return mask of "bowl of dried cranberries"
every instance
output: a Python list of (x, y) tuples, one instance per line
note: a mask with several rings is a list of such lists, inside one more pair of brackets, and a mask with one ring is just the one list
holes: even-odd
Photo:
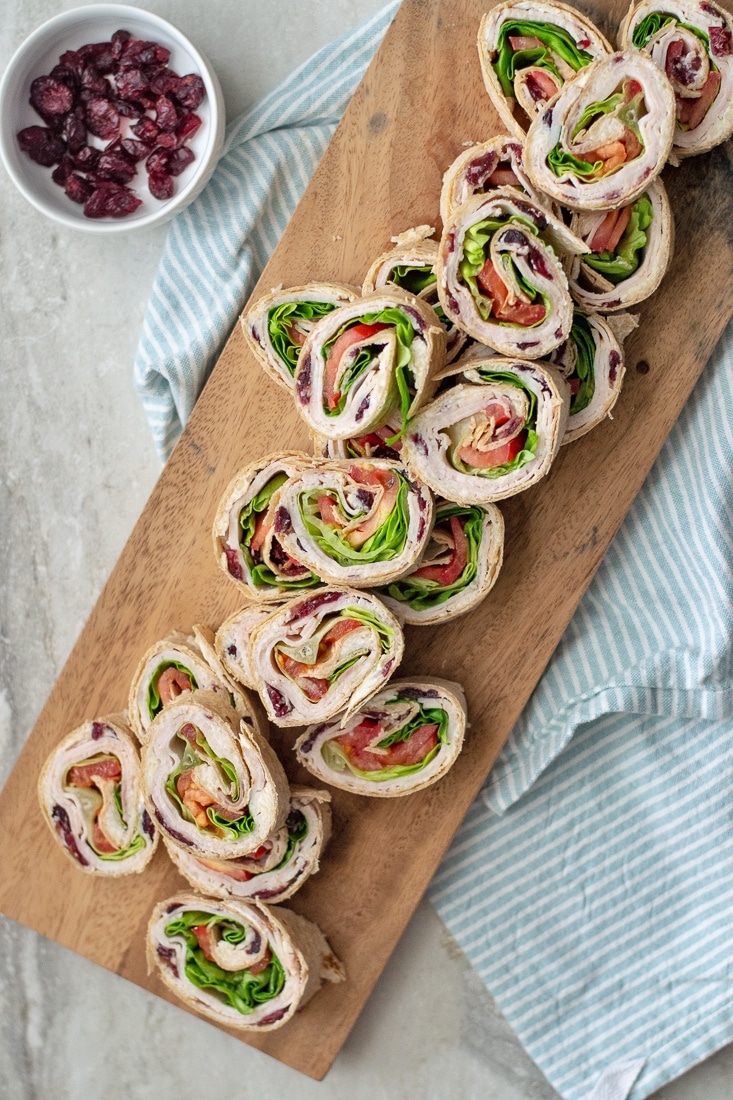
[(0, 154), (9, 174), (23, 195), (42, 213), (67, 226), (97, 232), (118, 232), (165, 222), (193, 200), (211, 175), (221, 150), (224, 133), (224, 105), (220, 86), (212, 67), (180, 31), (156, 15), (127, 5), (99, 4), (64, 12), (41, 25), (16, 51), (0, 83)]

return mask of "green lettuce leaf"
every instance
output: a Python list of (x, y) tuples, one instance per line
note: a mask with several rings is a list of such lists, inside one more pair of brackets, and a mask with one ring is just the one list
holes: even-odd
[(292, 377), (293, 377), (301, 347), (293, 342), (289, 335), (289, 329), (292, 323), (300, 318), (314, 322), (332, 311), (336, 306), (329, 302), (304, 302), (284, 303), (271, 309), (268, 314), (268, 330), (272, 346)]
[(580, 386), (577, 393), (571, 397), (570, 415), (574, 415), (587, 407), (592, 400), (595, 388), (595, 362), (596, 346), (591, 327), (587, 317), (576, 309), (573, 315), (573, 323), (570, 336), (576, 351), (576, 362), (574, 370), (568, 381), (575, 377), (580, 378)]
[(463, 530), (467, 545), (467, 562), (463, 571), (453, 584), (444, 586), (433, 580), (413, 577), (409, 574), (381, 590), (398, 601), (408, 603), (410, 607), (417, 611), (432, 609), (442, 604), (465, 589), (472, 582), (476, 575), (479, 550), (481, 541), (484, 516), (483, 511), (476, 506), (465, 506), (450, 504), (437, 507), (436, 523), (447, 520), (454, 516), (464, 519)]
[(623, 93), (615, 93), (601, 101), (597, 101), (590, 104), (586, 107), (572, 132), (573, 139), (583, 130), (589, 127), (589, 125), (599, 117), (605, 114), (610, 114), (616, 111), (623, 100)]
[(250, 547), (251, 540), (254, 534), (258, 514), (266, 511), (274, 494), (288, 479), (287, 474), (283, 472), (274, 476), (240, 511), (239, 523), (242, 533), (240, 537), (240, 546), (251, 575), (252, 582), (257, 586), (272, 586), (297, 590), (314, 586), (321, 582), (313, 573), (308, 573), (301, 577), (291, 580), (284, 580), (278, 576), (264, 563), (255, 563)]
[(485, 470), (481, 470), (468, 466), (457, 457), (455, 450), (451, 452), (451, 461), (455, 469), (467, 474), (485, 477), (492, 480), (519, 469), (533, 459), (539, 442), (539, 437), (536, 431), (537, 399), (536, 394), (515, 374), (480, 367), (476, 370), (482, 380), (502, 382), (524, 390), (529, 396), (529, 407), (524, 429), (528, 432), (523, 450), (518, 453), (511, 462)]
[(151, 719), (155, 717), (163, 708), (157, 686), (160, 675), (169, 668), (173, 667), (187, 676), (191, 681), (193, 690), (198, 687), (197, 682), (190, 669), (180, 662), (176, 661), (164, 661), (156, 667), (149, 681), (147, 695), (147, 707)]
[(234, 944), (243, 942), (246, 936), (246, 929), (233, 920), (202, 911), (187, 911), (165, 927), (166, 936), (183, 936), (187, 946), (185, 969), (186, 977), (195, 987), (212, 989), (221, 995), (226, 1003), (244, 1015), (251, 1015), (259, 1005), (267, 1002), (278, 996), (285, 984), (285, 974), (279, 959), (270, 947), (271, 961), (259, 975), (252, 975), (248, 969), (237, 971), (225, 971), (215, 963), (206, 959), (192, 930), (193, 926), (220, 926), (222, 939)]
[[(616, 112), (619, 119), (623, 124), (635, 133), (643, 146), (638, 124), (640, 119), (646, 112), (643, 92), (639, 92), (628, 104), (623, 104), (624, 93), (615, 93), (603, 100), (589, 104), (583, 112), (572, 133), (573, 140), (582, 130), (588, 128), (599, 116)], [(571, 173), (580, 178), (591, 179), (603, 170), (603, 161), (590, 162), (575, 156), (565, 151), (558, 142), (548, 155), (547, 162), (554, 174), (559, 177), (566, 173)]]
[[(670, 13), (652, 12), (635, 27), (631, 41), (636, 48), (642, 49), (653, 35), (663, 27), (671, 23), (675, 23), (691, 32), (704, 43), (710, 56), (709, 36), (698, 27), (678, 20)], [(717, 71), (717, 66), (713, 66)]]
[(406, 481), (401, 474), (397, 474), (400, 481), (400, 486), (394, 507), (385, 521), (364, 543), (360, 548), (351, 547), (340, 531), (322, 521), (318, 508), (317, 499), (325, 494), (320, 490), (311, 490), (300, 494), (298, 503), (301, 515), (308, 531), (322, 551), (335, 561), (344, 566), (391, 560), (403, 552), (406, 543), (409, 523), (407, 497), (408, 490)]
[[(568, 31), (556, 25), (522, 20), (509, 20), (502, 25), (497, 42), (497, 55), (493, 65), (505, 95), (510, 98), (514, 97), (513, 83), (517, 71), (528, 66), (546, 68), (563, 82), (552, 56), (551, 50), (577, 72), (593, 60), (593, 55), (578, 47)], [(509, 41), (509, 37), (534, 37), (543, 43), (544, 49), (535, 48), (528, 50), (514, 51)]]
[[(466, 232), (463, 243), (463, 257), (459, 265), (460, 277), (469, 288), (479, 313), (484, 321), (488, 320), (492, 311), (492, 300), (484, 295), (476, 279), (486, 262), (488, 247), (493, 236), (497, 231), (512, 223), (520, 224), (537, 236), (537, 228), (528, 220), (518, 214), (502, 219), (485, 219), (474, 224)], [(539, 295), (548, 308), (550, 300), (530, 284), (521, 274), (509, 254), (503, 254), (502, 261), (507, 271), (514, 274), (521, 288), (534, 303)], [(516, 327), (513, 323), (500, 321), (499, 324)]]
[(398, 265), (392, 269), (389, 281), (415, 295), (419, 295), (424, 289), (437, 283), (437, 277), (431, 265), (418, 266)]
[(378, 742), (378, 747), (387, 748), (394, 744), (408, 741), (415, 730), (425, 725), (438, 724), (437, 736), (440, 744), (448, 744), (448, 713), (442, 708), (438, 707), (430, 708), (420, 704), (418, 713), (407, 723), (402, 727)]
[(628, 225), (615, 251), (585, 254), (581, 261), (597, 271), (615, 285), (631, 276), (640, 266), (648, 239), (646, 231), (653, 221), (653, 207), (647, 194), (643, 194), (633, 205)]
[(373, 613), (362, 608), (350, 607), (340, 611), (340, 617), (347, 619), (354, 619), (374, 628), (377, 632), (380, 638), (380, 644), (383, 652), (387, 653), (392, 646), (394, 641), (394, 630), (386, 623), (377, 618)]
[(145, 847), (145, 840), (143, 836), (138, 833), (127, 848), (111, 853), (101, 853), (97, 852), (98, 857), (103, 860), (113, 862), (119, 861), (127, 858), (135, 854)]
[(284, 857), (276, 867), (271, 870), (277, 871), (289, 863), (295, 852), (297, 845), (301, 843), (307, 836), (309, 831), (307, 819), (303, 813), (297, 810), (292, 810), (288, 820), (293, 816), (297, 818), (297, 822), (290, 828), (288, 828), (288, 839), (287, 848)]

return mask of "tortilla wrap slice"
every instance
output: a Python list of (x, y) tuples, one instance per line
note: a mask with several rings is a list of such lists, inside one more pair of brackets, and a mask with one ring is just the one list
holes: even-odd
[(289, 787), (279, 759), (255, 727), (243, 720), (216, 694), (197, 690), (180, 697), (155, 717), (141, 755), (147, 811), (170, 841), (203, 858), (231, 859), (251, 854), (285, 823), (289, 807)]
[(443, 177), (440, 201), (441, 219), (444, 225), (454, 218), (460, 206), (475, 195), (489, 194), (498, 187), (512, 186), (530, 198), (536, 205), (549, 208), (556, 217), (560, 213), (547, 198), (534, 189), (524, 169), (523, 160), (523, 139), (503, 134), (499, 134), (485, 142), (475, 144), (460, 154), (447, 169)]
[(636, 50), (626, 50), (594, 62), (561, 89), (531, 125), (526, 138), (524, 164), (533, 185), (560, 204), (574, 210), (612, 210), (629, 205), (645, 191), (662, 170), (671, 154), (675, 128), (675, 96), (670, 82), (650, 58)]
[(463, 504), (481, 504), (506, 498), (528, 489), (547, 474), (564, 436), (570, 401), (569, 387), (555, 366), (493, 357), (483, 363), (476, 361), (463, 373), (464, 380), (442, 394), (415, 418), (406, 437), (403, 449), (409, 470), (445, 499)]
[(435, 376), (445, 361), (446, 332), (432, 308), (424, 300), (391, 285), (335, 310), (317, 323), (306, 339), (299, 357), (295, 377), (296, 407), (312, 432), (335, 439), (346, 439), (381, 427), (394, 412), (400, 412), (402, 427), (432, 395), (435, 389)]
[(231, 677), (256, 692), (256, 681), (251, 662), (251, 640), (255, 629), (272, 611), (271, 605), (261, 605), (250, 604), (235, 613), (222, 623), (216, 635), (215, 644), (219, 658)]
[(570, 227), (592, 250), (587, 254), (574, 257), (568, 262), (568, 277), (572, 296), (582, 308), (601, 313), (611, 313), (629, 308), (651, 296), (659, 286), (669, 266), (674, 248), (674, 224), (667, 194), (661, 179), (657, 179), (638, 199), (617, 211), (574, 212)]
[(168, 853), (177, 868), (193, 888), (209, 896), (224, 899), (231, 897), (260, 901), (267, 904), (277, 904), (295, 894), (311, 875), (318, 871), (320, 856), (328, 841), (331, 831), (330, 794), (326, 791), (300, 786), (292, 786), (289, 813), (284, 825), (263, 843), (257, 853), (234, 860), (202, 860), (165, 840)]
[(269, 718), (279, 726), (305, 725), (311, 722), (325, 721), (343, 713), (345, 719), (368, 698), (379, 690), (398, 666), (403, 654), (404, 642), (399, 622), (377, 597), (364, 591), (332, 586), (291, 601), (273, 613), (255, 630), (252, 641), (252, 665), (257, 677), (259, 693)]
[(311, 589), (319, 584), (319, 579), (304, 566), (284, 553), (279, 541), (276, 520), (279, 494), (287, 480), (312, 464), (312, 457), (302, 452), (283, 452), (270, 455), (251, 463), (236, 474), (221, 498), (213, 524), (213, 540), (216, 559), (221, 569), (249, 598), (258, 602), (279, 602), (300, 591)]
[(277, 288), (250, 304), (241, 316), (240, 321), (247, 343), (268, 376), (279, 385), (291, 392), (298, 354), (306, 336), (316, 322), (336, 307), (356, 300), (360, 294), (354, 287), (336, 283), (314, 283), (309, 285), (289, 288)]
[(67, 858), (79, 869), (87, 873), (115, 877), (141, 872), (147, 867), (156, 849), (158, 837), (144, 804), (140, 764), (137, 749), (125, 715), (116, 714), (86, 722), (61, 740), (48, 757), (41, 772), (38, 785), (39, 800), (45, 821)]
[(358, 709), (345, 723), (327, 722), (311, 726), (296, 740), (295, 751), (299, 762), (322, 781), (352, 793), (374, 797), (396, 797), (414, 793), (440, 780), (453, 765), (462, 748), (467, 718), (464, 693), (459, 683), (430, 679), (394, 681)]
[(483, 17), (478, 34), (478, 51), (485, 87), (503, 123), (514, 136), (522, 138), (530, 123), (564, 84), (595, 59), (612, 53), (611, 46), (595, 25), (574, 8), (560, 2), (544, 3), (539, 0), (511, 0), (496, 6)]
[(486, 196), (476, 195), (466, 201), (445, 225), (438, 258), (438, 290), (445, 313), (479, 342), (504, 355), (533, 359), (543, 357), (566, 340), (572, 323), (572, 302), (560, 256), (586, 252), (588, 248), (547, 210), (533, 203), (513, 187), (500, 187)]
[(571, 388), (570, 408), (562, 445), (572, 442), (584, 435), (609, 417), (621, 391), (625, 370), (623, 346), (608, 323), (601, 316), (576, 309), (570, 337), (566, 344), (553, 355), (553, 361)]
[(402, 622), (411, 625), (438, 625), (466, 613), (482, 601), (496, 582), (503, 560), (504, 520), (496, 504), (462, 505), (444, 501), (437, 503), (433, 528), (419, 562), (409, 573), (379, 591), (379, 596)]
[(214, 634), (206, 627), (196, 623), (190, 636), (177, 631), (151, 646), (140, 661), (130, 688), (128, 706), (131, 727), (142, 744), (146, 741), (150, 724), (157, 713), (181, 694), (198, 688), (219, 694), (223, 700), (232, 704), (240, 716), (252, 715), (251, 703), (237, 686), (221, 663), (213, 648)]
[(640, 49), (649, 55), (670, 80), (675, 94), (676, 116), (672, 157), (673, 161), (705, 152), (729, 138), (733, 132), (733, 19), (728, 12), (707, 0), (676, 0), (662, 4), (649, 0), (642, 0), (630, 8), (618, 32), (621, 49)]
[(290, 911), (238, 899), (217, 900), (192, 893), (181, 893), (156, 905), (147, 929), (146, 952), (149, 973), (156, 971), (163, 983), (190, 1008), (226, 1027), (262, 1032), (281, 1027), (318, 992), (324, 981), (345, 981), (345, 971), (317, 925)]
[(383, 287), (396, 286), (416, 295), (433, 307), (441, 324), (446, 328), (446, 362), (451, 362), (457, 357), (469, 339), (463, 331), (445, 320), (438, 298), (435, 266), (438, 253), (438, 243), (434, 240), (435, 228), (428, 225), (422, 225), (406, 231), (392, 238), (394, 247), (378, 257), (374, 262), (366, 275), (362, 289), (363, 295), (368, 295)]
[(420, 556), (432, 522), (433, 498), (427, 488), (409, 479), (403, 465), (377, 458), (345, 460), (316, 459), (313, 467), (290, 479), (279, 499), (279, 537), (285, 552), (295, 555), (314, 573), (328, 583), (360, 588), (387, 583), (408, 571)]

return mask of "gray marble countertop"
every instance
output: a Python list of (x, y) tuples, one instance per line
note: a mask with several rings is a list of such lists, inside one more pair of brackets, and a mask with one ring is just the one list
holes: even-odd
[[(56, 227), (29, 206), (0, 170), (1, 233), (0, 276), (4, 290), (0, 332), (2, 367), (0, 422), (0, 780), (5, 779), (161, 470), (131, 380), (131, 368), (147, 296), (164, 243), (165, 227), (107, 240)], [(485, 989), (426, 901), (417, 911), (366, 1008), (325, 1082), (315, 1083), (159, 999), (5, 919), (0, 917), (0, 1096), (5, 1100), (63, 1100), (91, 1095), (141, 1100), (198, 1100), (202, 1095), (222, 1098), (395, 1100), (450, 1097), (471, 1100), (551, 1100), (558, 1096), (524, 1052)], [(147, 7), (181, 27), (212, 61), (221, 80), (231, 120), (321, 45), (379, 9), (383, 0), (253, 0), (147, 0)], [(730, 1047), (657, 1094), (660, 1100), (729, 1100), (733, 1095), (733, 1051)], [(0, 41), (0, 67), (4, 68), (16, 46), (43, 20), (78, 3), (49, 0), (4, 0)]]

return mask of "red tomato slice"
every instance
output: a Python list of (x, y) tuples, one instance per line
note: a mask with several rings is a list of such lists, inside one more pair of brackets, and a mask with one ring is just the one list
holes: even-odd
[(263, 511), (257, 514), (254, 532), (250, 541), (250, 548), (251, 552), (256, 553), (261, 549), (272, 526), (273, 521), (268, 518), (269, 507)]
[(328, 690), (328, 680), (310, 676), (307, 674), (312, 670), (313, 666), (298, 661), (285, 654), (277, 652), (277, 661), (282, 671), (298, 685), (310, 701), (315, 702), (321, 699)]
[(351, 750), (364, 750), (382, 730), (382, 725), (379, 720), (365, 717), (352, 730), (334, 739), (345, 748)]
[(546, 315), (546, 307), (542, 304), (529, 304), (519, 301), (511, 305), (507, 303), (508, 289), (500, 276), (496, 271), (490, 259), (488, 259), (477, 277), (478, 284), (492, 301), (492, 310), (497, 320), (516, 324), (523, 327), (527, 327), (543, 320)]
[(458, 455), (464, 463), (477, 469), (490, 469), (511, 462), (523, 448), (527, 438), (527, 431), (522, 431), (507, 443), (501, 446), (494, 447), (487, 451), (480, 451), (472, 447), (464, 446), (459, 449)]
[(295, 321), (288, 327), (287, 334), (290, 341), (297, 346), (302, 346), (304, 343), (306, 338), (306, 334), (297, 328)]
[(598, 253), (615, 250), (629, 223), (632, 207), (628, 206), (618, 210), (608, 212), (588, 243), (593, 251)]
[(627, 80), (624, 91), (625, 97), (623, 102), (628, 103), (636, 96), (642, 92), (642, 85), (636, 80), (632, 78)]
[(344, 522), (337, 504), (328, 494), (323, 494), (317, 498), (318, 507), (321, 519), (325, 524), (336, 528), (340, 528), (344, 526)]
[(449, 523), (454, 546), (452, 559), (445, 566), (426, 566), (413, 571), (412, 577), (435, 581), (443, 587), (447, 587), (455, 582), (464, 570), (467, 562), (467, 541), (465, 537), (464, 528), (459, 517), (451, 516)]
[(678, 99), (678, 117), (680, 122), (687, 125), (690, 130), (695, 129), (701, 123), (718, 92), (721, 81), (721, 76), (720, 72), (711, 71), (706, 82), (701, 91), (700, 97), (695, 99)]
[(199, 946), (207, 960), (214, 961), (213, 948), (214, 944), (211, 927), (207, 925), (192, 926), (191, 930), (197, 939)]
[[(420, 762), (438, 743), (438, 724), (430, 724), (417, 728), (407, 741), (394, 744), (385, 752), (376, 753), (362, 748), (344, 745), (351, 763), (362, 771), (378, 771), (398, 765), (411, 765)], [(343, 743), (343, 739), (339, 736), (336, 740)]]
[(384, 323), (377, 323), (373, 324), (358, 324), (344, 331), (335, 341), (330, 351), (326, 364), (323, 388), (324, 394), (329, 410), (335, 409), (341, 396), (340, 392), (336, 390), (336, 382), (342, 357), (348, 348), (390, 326)]
[(94, 778), (117, 780), (121, 778), (121, 767), (119, 761), (116, 757), (110, 757), (84, 765), (71, 766), (67, 774), (67, 784), (84, 788), (95, 786)]
[(599, 160), (603, 163), (599, 174), (599, 178), (609, 173), (622, 165), (626, 160), (626, 147), (624, 142), (620, 141), (609, 142), (591, 151), (586, 158), (589, 162), (594, 163)]
[(500, 166), (492, 173), (487, 182), (492, 185), (497, 187), (511, 185), (518, 186), (519, 182), (512, 168), (504, 166)]
[(363, 624), (357, 620), (353, 619), (339, 619), (323, 638), (319, 647), (319, 657), (321, 646), (325, 646), (331, 644), (350, 633), (360, 628)]
[(257, 975), (264, 971), (271, 961), (271, 953), (269, 948), (266, 948), (262, 958), (248, 968), (251, 974), (256, 976)]
[(637, 136), (632, 130), (627, 128), (622, 139), (625, 150), (626, 161), (629, 162), (637, 157), (643, 150), (643, 145)]
[(92, 845), (96, 851), (102, 854), (110, 854), (119, 850), (108, 839), (100, 827), (97, 817), (95, 817), (93, 826)]

